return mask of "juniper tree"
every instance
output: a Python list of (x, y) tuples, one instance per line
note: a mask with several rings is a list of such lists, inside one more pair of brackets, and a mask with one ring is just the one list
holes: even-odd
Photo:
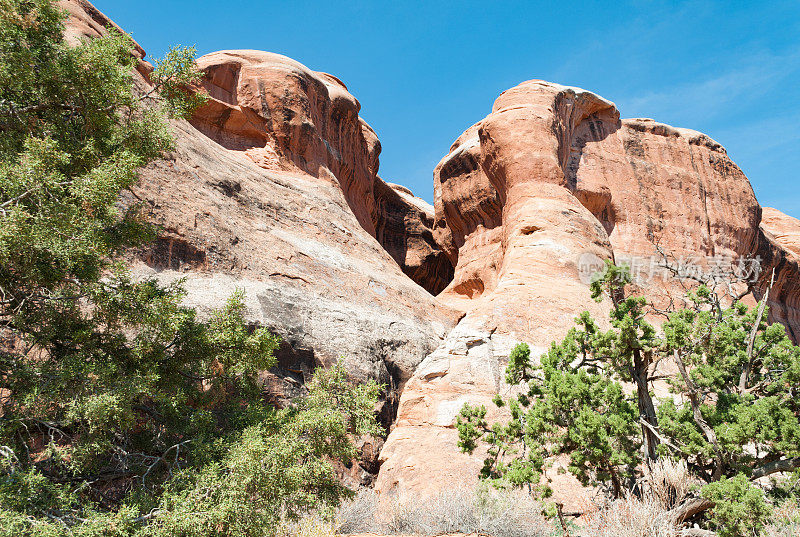
[(188, 115), (201, 99), (185, 89), (198, 80), (193, 49), (174, 48), (157, 64), (148, 87), (135, 88), (133, 42), (125, 35), (108, 28), (108, 35), (68, 46), (63, 37), (65, 15), (52, 0), (0, 0), (0, 535), (267, 535), (276, 531), (278, 522), (319, 506), (334, 505), (348, 493), (335, 478), (332, 460), (349, 460), (355, 453), (350, 435), (378, 431), (372, 414), (377, 388), (374, 383), (352, 388), (339, 368), (320, 373), (309, 386), (307, 395), (290, 408), (278, 409), (266, 403), (256, 374), (274, 365), (277, 338), (245, 321), (244, 296), (238, 292), (207, 320), (183, 304), (181, 281), (165, 286), (153, 280), (133, 280), (120, 260), (125, 250), (145, 244), (156, 235), (136, 206), (123, 209), (116, 203), (121, 192), (135, 183), (138, 169), (172, 147), (168, 118)]
[[(712, 508), (711, 522), (725, 535), (740, 535), (742, 525), (734, 521), (737, 503), (746, 502), (755, 521), (747, 524), (758, 528), (767, 512), (763, 497), (750, 480), (800, 468), (800, 348), (792, 343), (782, 325), (767, 323), (766, 293), (757, 307), (749, 308), (736, 299), (727, 308), (714, 288), (701, 283), (686, 295), (686, 307), (670, 311), (659, 332), (645, 321), (646, 299), (624, 295), (631, 276), (626, 270), (610, 264), (590, 288), (596, 300), (604, 292), (611, 296), (610, 330), (602, 331), (588, 313), (584, 311), (562, 341), (553, 343), (535, 368), (524, 343), (513, 350), (507, 370), (507, 383), (518, 386), (510, 397), (495, 397), (495, 405), (509, 408), (510, 420), (489, 424), (486, 419), (487, 408), (465, 405), (457, 420), (460, 448), (471, 453), (483, 441), (489, 449), (481, 476), (502, 483), (548, 490), (542, 479), (549, 456), (569, 454), (569, 470), (585, 484), (600, 484), (619, 497), (623, 487), (633, 490), (641, 467), (656, 456), (684, 459), (692, 473), (708, 484), (700, 496), (674, 510), (676, 523)], [(672, 359), (679, 373), (669, 381), (672, 395), (653, 404), (652, 384), (655, 362)]]

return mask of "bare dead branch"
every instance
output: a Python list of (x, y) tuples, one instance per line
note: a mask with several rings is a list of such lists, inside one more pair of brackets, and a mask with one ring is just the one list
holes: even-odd
[(720, 448), (714, 431), (702, 416), (700, 408), (700, 403), (699, 390), (687, 372), (685, 364), (678, 351), (674, 350), (674, 358), (684, 382), (686, 386), (687, 394), (692, 408), (694, 421), (701, 430), (708, 441), (714, 449), (716, 462), (712, 475), (712, 481), (717, 481), (722, 477), (722, 473), (724, 462)]
[(749, 336), (746, 354), (747, 360), (741, 373), (738, 385), (738, 389), (740, 393), (745, 392), (749, 378), (753, 363), (753, 350), (755, 341), (761, 322), (769, 296), (771, 289), (774, 284), (775, 273), (775, 269), (773, 268), (771, 279), (769, 284), (759, 306), (758, 312)]
[(759, 479), (759, 478), (779, 472), (790, 472), (800, 467), (800, 457), (792, 457), (794, 458), (782, 459), (768, 463), (754, 469), (751, 475), (751, 480)]

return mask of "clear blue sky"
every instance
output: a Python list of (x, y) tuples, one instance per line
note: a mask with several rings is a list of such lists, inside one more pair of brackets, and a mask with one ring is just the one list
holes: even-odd
[(760, 202), (800, 218), (800, 1), (674, 3), (648, 0), (607, 2), (565, 1), (549, 3), (480, 1), (438, 2), (369, 2), (229, 0), (95, 0), (95, 5), (133, 35), (151, 56), (161, 56), (170, 44), (196, 45), (199, 55), (221, 49), (252, 48), (285, 54), (316, 70), (330, 72), (343, 80), (362, 105), (361, 115), (377, 132), (383, 145), (380, 173), (386, 180), (406, 185), (423, 198), (432, 200), (432, 169), (463, 129), (485, 116), (498, 93), (524, 80), (539, 78), (589, 89), (615, 102), (624, 117), (648, 117), (677, 126), (700, 130), (720, 142), (749, 177)]

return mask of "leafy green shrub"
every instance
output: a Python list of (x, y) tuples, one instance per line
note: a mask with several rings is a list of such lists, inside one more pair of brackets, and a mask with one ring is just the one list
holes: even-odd
[(719, 481), (708, 484), (702, 489), (702, 496), (715, 504), (711, 511), (711, 523), (718, 529), (720, 537), (744, 537), (760, 533), (772, 511), (765, 500), (764, 491), (750, 482), (742, 473), (730, 478), (724, 478)]

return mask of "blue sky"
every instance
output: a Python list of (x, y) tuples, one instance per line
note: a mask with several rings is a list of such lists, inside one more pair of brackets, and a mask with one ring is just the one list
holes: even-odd
[(567, 1), (548, 3), (518, 2), (370, 2), (227, 0), (95, 0), (95, 5), (133, 35), (151, 56), (160, 57), (171, 44), (196, 45), (199, 55), (221, 49), (252, 48), (285, 54), (316, 70), (329, 72), (341, 78), (362, 104), (361, 116), (376, 130), (382, 144), (380, 175), (388, 181), (404, 184), (426, 200), (432, 200), (432, 170), (455, 138), (466, 128), (486, 115), (498, 93), (524, 80), (539, 78), (589, 89), (615, 102), (624, 117), (648, 117), (677, 126), (700, 130), (720, 142), (749, 177), (760, 202), (800, 218), (800, 1), (675, 3), (648, 0), (607, 2)]

